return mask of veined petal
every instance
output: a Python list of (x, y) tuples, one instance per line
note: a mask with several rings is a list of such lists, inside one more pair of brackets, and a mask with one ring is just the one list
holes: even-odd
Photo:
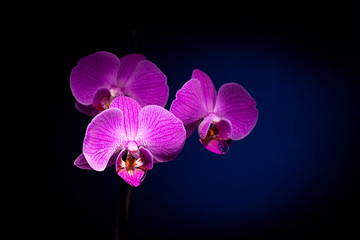
[(172, 103), (170, 108), (170, 112), (172, 113), (183, 122), (186, 130), (186, 137), (190, 136), (199, 124), (203, 117), (207, 115), (207, 110), (205, 106), (205, 101), (202, 93), (201, 84), (199, 80), (195, 79), (191, 79), (186, 82), (180, 90), (176, 94), (176, 99)]
[[(94, 170), (88, 163), (84, 155), (85, 154), (80, 154), (77, 158), (74, 163), (78, 168), (86, 170)], [(115, 152), (108, 162), (106, 168), (111, 166), (114, 165), (116, 160), (117, 156), (116, 152)]]
[(218, 94), (217, 100), (214, 111), (215, 113), (225, 119), (230, 120), (233, 130), (230, 138), (234, 140), (239, 140), (247, 136), (255, 126), (258, 118), (258, 112), (256, 108), (256, 102), (244, 88), (240, 85), (236, 83), (227, 83), (220, 87)]
[(88, 125), (83, 145), (83, 153), (90, 167), (97, 171), (101, 171), (105, 169), (112, 155), (118, 150), (124, 146), (126, 139), (124, 139), (123, 126), (122, 125), (123, 114), (121, 110), (116, 108), (112, 108), (104, 111), (93, 118), (90, 124)]
[(125, 84), (131, 76), (132, 75), (135, 68), (139, 62), (146, 59), (146, 57), (141, 54), (133, 53), (135, 54), (129, 54), (120, 58), (120, 66), (118, 71), (117, 78), (118, 86), (121, 87), (125, 85)]
[(116, 84), (117, 79), (117, 75), (120, 63), (118, 57), (111, 53), (103, 51), (97, 52), (87, 56), (79, 60), (77, 65), (73, 68), (70, 77), (70, 86), (73, 94), (75, 98), (80, 104), (87, 105), (92, 104), (93, 99), (96, 92), (101, 88), (108, 88)]
[(216, 100), (216, 90), (214, 85), (212, 81), (208, 75), (204, 72), (200, 70), (196, 69), (194, 69), (192, 73), (192, 78), (195, 79), (199, 80), (201, 84), (201, 88), (203, 93), (205, 106), (206, 106), (207, 111), (212, 112), (214, 108)]
[(134, 140), (136, 136), (138, 125), (138, 118), (141, 107), (136, 101), (129, 97), (123, 96), (119, 96), (114, 99), (110, 104), (110, 108), (116, 108), (121, 110), (123, 114), (123, 127), (122, 125), (123, 132), (128, 140)]
[(173, 114), (161, 107), (154, 105), (144, 107), (140, 112), (139, 117), (139, 123), (138, 134), (136, 140), (137, 143), (145, 148), (150, 151), (154, 158), (154, 163), (160, 162), (164, 162), (172, 160), (179, 154), (185, 142), (186, 132), (184, 128), (183, 124), (180, 119), (176, 118)]
[(147, 105), (158, 105), (164, 107), (168, 99), (169, 91), (168, 85), (166, 84), (167, 80), (166, 76), (161, 71), (155, 64), (147, 60), (141, 60), (136, 66), (131, 76), (125, 84), (124, 93), (134, 99), (143, 107)]

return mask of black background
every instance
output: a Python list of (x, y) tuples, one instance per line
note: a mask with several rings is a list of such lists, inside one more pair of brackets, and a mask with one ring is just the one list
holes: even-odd
[(353, 2), (334, 3), (315, 1), (287, 2), (259, 2), (243, 3), (209, 2), (203, 5), (178, 2), (159, 5), (135, 3), (131, 4), (71, 6), (49, 6), (30, 24), (24, 23), (32, 34), (23, 32), (24, 47), (31, 51), (24, 58), (35, 72), (24, 82), (38, 89), (31, 93), (30, 102), (36, 122), (30, 124), (31, 137), (36, 143), (32, 150), (37, 159), (36, 169), (31, 173), (30, 193), (25, 207), (31, 210), (30, 216), (39, 216), (27, 221), (36, 237), (47, 239), (61, 237), (69, 239), (113, 239), (119, 179), (112, 167), (101, 173), (77, 169), (72, 163), (81, 152), (86, 127), (92, 118), (83, 115), (74, 108), (75, 101), (69, 87), (70, 72), (80, 58), (97, 51), (110, 51), (120, 57), (131, 52), (141, 52), (167, 75), (170, 92), (167, 110), (179, 88), (190, 78), (192, 69), (200, 68), (209, 74), (217, 89), (226, 82), (235, 81), (244, 86), (257, 101), (259, 121), (253, 132), (245, 139), (235, 143), (226, 156), (220, 158), (206, 151), (198, 142), (197, 132), (189, 138), (178, 158), (172, 162), (155, 166), (140, 187), (135, 190), (130, 227), (134, 239), (149, 237), (161, 239), (182, 238), (207, 239), (213, 237), (224, 239), (288, 239), (310, 237), (326, 238), (331, 237), (345, 238), (358, 233), (359, 171), (359, 98), (358, 93), (359, 53), (358, 16)]

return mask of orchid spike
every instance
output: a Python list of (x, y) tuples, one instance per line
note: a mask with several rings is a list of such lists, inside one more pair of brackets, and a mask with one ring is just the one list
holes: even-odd
[(176, 94), (176, 98), (172, 103), (170, 110), (174, 115), (183, 121), (188, 137), (194, 132), (197, 127), (201, 142), (206, 149), (218, 154), (226, 154), (231, 146), (233, 140), (239, 140), (247, 136), (256, 125), (258, 117), (258, 111), (256, 108), (256, 102), (242, 86), (236, 83), (228, 83), (221, 86), (217, 94), (214, 84), (208, 75), (202, 71), (194, 69), (190, 80), (186, 82), (180, 90)]

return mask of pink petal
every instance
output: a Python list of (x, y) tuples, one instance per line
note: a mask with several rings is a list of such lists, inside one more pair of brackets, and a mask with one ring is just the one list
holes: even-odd
[(176, 99), (172, 103), (170, 110), (174, 115), (182, 121), (185, 127), (186, 131), (186, 137), (189, 137), (197, 127), (203, 117), (207, 116), (207, 110), (205, 105), (205, 101), (202, 92), (200, 80), (192, 79), (185, 83), (181, 89), (176, 93)]
[(118, 71), (117, 78), (118, 86), (120, 87), (124, 86), (133, 73), (134, 70), (137, 64), (141, 61), (147, 59), (142, 54), (138, 54), (134, 53), (136, 54), (129, 54), (125, 56), (120, 58), (120, 66)]
[(140, 112), (139, 117), (139, 123), (138, 134), (136, 141), (139, 145), (145, 148), (150, 151), (154, 158), (154, 162), (163, 162), (173, 160), (180, 152), (185, 142), (186, 132), (184, 128), (183, 124), (180, 119), (176, 118), (173, 114), (161, 107), (154, 105), (144, 107)]
[(109, 108), (110, 102), (110, 93), (109, 89), (105, 88), (101, 88), (103, 89), (99, 89), (94, 96), (93, 102), (92, 106), (97, 110), (100, 112), (104, 110)]
[(112, 155), (118, 150), (124, 146), (126, 140), (124, 136), (122, 125), (123, 114), (120, 109), (113, 108), (104, 111), (93, 118), (87, 129), (83, 145), (83, 153), (90, 167), (97, 171), (101, 171), (105, 169)]
[(214, 108), (216, 100), (216, 90), (214, 85), (212, 81), (208, 75), (204, 72), (200, 70), (196, 69), (194, 69), (192, 73), (192, 77), (193, 79), (197, 79), (200, 81), (203, 94), (207, 111), (212, 112)]
[(136, 101), (129, 97), (123, 96), (119, 96), (114, 99), (110, 104), (110, 108), (117, 108), (121, 110), (123, 114), (123, 124), (122, 128), (125, 135), (128, 140), (134, 140), (137, 132), (138, 124), (138, 118), (141, 107)]
[(101, 52), (97, 52), (87, 56), (79, 60), (78, 64), (73, 68), (70, 77), (70, 86), (73, 94), (76, 99), (80, 104), (87, 105), (92, 104), (93, 99), (96, 92), (101, 88), (108, 88), (116, 85), (117, 77), (117, 73), (119, 68), (120, 62), (118, 57), (108, 52), (103, 51)]
[(240, 85), (236, 83), (226, 83), (219, 89), (218, 96), (214, 112), (221, 117), (230, 121), (233, 129), (232, 133), (230, 138), (234, 140), (239, 140), (247, 136), (255, 126), (258, 118), (258, 112), (256, 108), (256, 102), (244, 88)]
[(122, 178), (129, 184), (132, 186), (137, 187), (139, 186), (144, 179), (145, 177), (146, 171), (145, 171), (141, 169), (135, 168), (131, 171), (129, 171), (124, 168), (120, 170), (119, 169), (118, 175)]
[(205, 138), (212, 123), (212, 129), (215, 130), (216, 134), (216, 138), (224, 140), (226, 140), (230, 138), (232, 131), (232, 127), (231, 122), (225, 119), (221, 119), (220, 122), (216, 122), (213, 120), (215, 116), (211, 115), (207, 117), (200, 123), (198, 130), (199, 135), (201, 139), (205, 139)]
[(77, 158), (74, 163), (78, 168), (88, 170), (93, 170), (88, 163), (86, 159), (83, 154), (80, 154)]
[(86, 114), (86, 115), (94, 117), (95, 116), (100, 112), (94, 108), (92, 104), (88, 105), (83, 105), (78, 102), (75, 103), (75, 108), (82, 113)]
[(164, 107), (168, 99), (169, 90), (166, 77), (155, 64), (147, 60), (141, 60), (136, 66), (132, 75), (125, 84), (125, 88), (124, 90), (125, 94), (133, 98), (143, 107), (147, 105), (158, 105)]
[(199, 139), (199, 141), (203, 144), (206, 149), (210, 151), (220, 155), (225, 154), (228, 152), (230, 147), (232, 143), (231, 139), (230, 139), (226, 141), (222, 140), (218, 140), (214, 139), (208, 140)]
[[(93, 170), (89, 164), (88, 163), (84, 155), (82, 154), (80, 154), (76, 160), (75, 159), (74, 166), (75, 164), (78, 168), (86, 170)], [(106, 168), (111, 166), (115, 164), (115, 161), (117, 157), (115, 153), (110, 159), (107, 164)]]
[(152, 169), (153, 167), (153, 157), (149, 150), (146, 149), (142, 147), (138, 150), (140, 151), (140, 155), (141, 161), (143, 165), (140, 167), (148, 171)]
[(221, 121), (215, 124), (215, 126), (218, 130), (218, 138), (221, 139), (227, 140), (227, 139), (231, 138), (232, 131), (233, 131), (231, 122), (229, 120), (225, 119), (221, 119)]
[[(122, 157), (125, 153), (125, 151), (122, 151), (119, 155), (116, 161), (116, 170), (117, 174), (121, 177), (128, 183), (132, 186), (136, 187), (139, 186), (144, 179), (147, 171), (152, 169), (153, 165), (153, 158), (150, 152), (144, 148), (140, 148), (139, 151), (139, 158), (135, 167), (130, 171), (125, 166), (125, 168), (121, 166), (121, 163), (124, 163), (122, 159)], [(140, 164), (141, 166), (138, 165)]]
[(212, 117), (210, 116), (206, 117), (205, 117), (201, 123), (199, 125), (198, 132), (200, 139), (205, 139), (206, 136), (208, 132), (210, 126), (212, 122)]

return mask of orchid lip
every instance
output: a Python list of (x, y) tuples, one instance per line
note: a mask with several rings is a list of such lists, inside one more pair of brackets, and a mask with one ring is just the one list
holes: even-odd
[(202, 144), (203, 144), (205, 148), (215, 153), (222, 155), (222, 154), (226, 154), (229, 150), (232, 143), (232, 141), (230, 138), (226, 138), (219, 136), (219, 129), (216, 125), (216, 124), (211, 123), (206, 136), (204, 139), (199, 139)]
[(136, 187), (140, 185), (141, 183), (145, 178), (147, 171), (143, 166), (144, 164), (142, 161), (141, 157), (137, 158), (129, 152), (126, 149), (124, 153), (121, 157), (120, 162), (120, 163), (116, 170), (117, 174), (123, 178), (126, 182), (132, 186)]

